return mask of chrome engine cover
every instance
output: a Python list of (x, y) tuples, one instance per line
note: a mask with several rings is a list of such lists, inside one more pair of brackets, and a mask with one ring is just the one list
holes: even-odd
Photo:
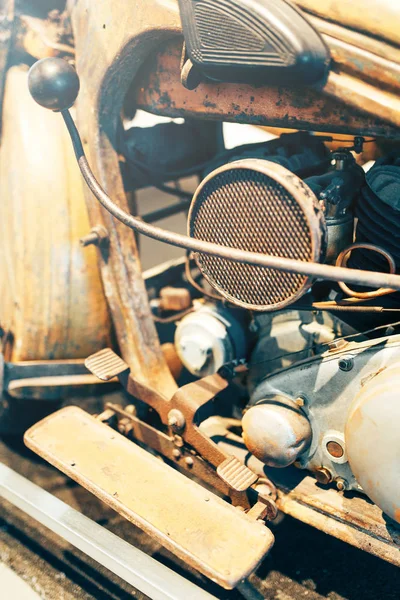
[[(251, 410), (271, 399), (284, 396), (293, 400), (302, 410), (311, 424), (312, 434), (311, 444), (296, 458), (296, 467), (324, 474), (327, 482), (335, 481), (338, 489), (362, 491), (378, 504), (390, 517), (400, 522), (400, 437), (398, 433), (399, 414), (398, 390), (400, 367), (400, 335), (360, 342), (348, 342), (341, 340), (333, 343), (328, 351), (318, 356), (298, 362), (287, 368), (266, 376), (255, 388), (250, 400)], [(383, 404), (379, 411), (380, 396)]]

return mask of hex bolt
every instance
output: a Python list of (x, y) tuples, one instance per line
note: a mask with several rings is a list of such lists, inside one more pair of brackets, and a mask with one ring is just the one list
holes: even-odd
[(332, 480), (332, 474), (328, 469), (324, 467), (320, 467), (314, 473), (316, 478), (318, 482), (324, 485), (325, 485), (329, 484)]
[(178, 460), (181, 458), (181, 452), (178, 448), (174, 448), (172, 452), (173, 457)]
[(185, 460), (186, 465), (190, 468), (193, 467), (194, 461), (193, 462), (193, 458), (190, 457), (186, 457)]
[(109, 238), (107, 230), (102, 226), (94, 226), (88, 234), (80, 239), (80, 244), (84, 247), (91, 245), (103, 246), (109, 243)]
[(347, 372), (352, 370), (354, 366), (354, 360), (352, 357), (348, 356), (344, 356), (339, 360), (338, 365), (340, 370)]

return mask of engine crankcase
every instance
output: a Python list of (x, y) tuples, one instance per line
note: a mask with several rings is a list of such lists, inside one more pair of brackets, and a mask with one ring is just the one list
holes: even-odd
[[(295, 441), (292, 434), (301, 430), (292, 423), (296, 416), (289, 403), (287, 421), (283, 424), (288, 434), (279, 453), (290, 455), (290, 463), (296, 462), (296, 466), (315, 472), (318, 479), (324, 483), (335, 481), (338, 489), (362, 491), (392, 518), (400, 522), (400, 480), (399, 476), (400, 438), (397, 434), (399, 418), (399, 405), (397, 397), (400, 380), (400, 335), (359, 342), (347, 342), (341, 339), (333, 343), (328, 351), (318, 356), (301, 361), (266, 377), (254, 390), (244, 424), (258, 421), (254, 411), (266, 411), (265, 405), (276, 412), (276, 399), (284, 397), (291, 400), (302, 411), (299, 415), (304, 430), (304, 417), (308, 418), (311, 428), (311, 442)], [(264, 434), (265, 446), (258, 454), (267, 454), (272, 440), (277, 439), (277, 419), (271, 418), (270, 422), (264, 415), (265, 430)], [(244, 436), (245, 440), (251, 438), (252, 433), (247, 426)], [(298, 453), (293, 451), (294, 443), (298, 443)], [(249, 415), (253, 410), (254, 418), (250, 420)], [(283, 418), (281, 404), (279, 419)]]

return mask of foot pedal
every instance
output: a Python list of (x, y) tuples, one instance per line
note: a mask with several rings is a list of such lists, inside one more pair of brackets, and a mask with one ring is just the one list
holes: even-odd
[(330, 61), (329, 51), (320, 34), (297, 8), (292, 3), (285, 0), (179, 0), (179, 4), (187, 54), (192, 64), (203, 76), (220, 81), (255, 84), (313, 84), (321, 80), (326, 76)]
[(239, 492), (245, 491), (258, 480), (258, 476), (249, 469), (234, 456), (228, 458), (219, 465), (217, 469), (217, 473), (221, 479), (227, 483), (231, 488)]
[(129, 369), (129, 365), (112, 350), (108, 348), (100, 351), (92, 355), (85, 360), (85, 365), (88, 370), (99, 379), (103, 381), (108, 381)]
[(25, 442), (28, 447), (75, 480), (131, 522), (142, 529), (183, 560), (223, 587), (231, 589), (252, 572), (273, 545), (274, 537), (266, 527), (227, 503), (110, 428), (78, 407), (67, 407), (40, 421), (25, 433)]

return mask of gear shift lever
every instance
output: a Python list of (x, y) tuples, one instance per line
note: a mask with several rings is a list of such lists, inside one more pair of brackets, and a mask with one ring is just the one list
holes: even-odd
[(141, 219), (127, 213), (114, 203), (97, 181), (86, 159), (78, 131), (68, 109), (72, 106), (79, 93), (79, 78), (74, 68), (61, 58), (45, 58), (35, 63), (29, 71), (28, 84), (31, 95), (37, 103), (46, 108), (62, 114), (71, 138), (81, 173), (90, 190), (106, 210), (128, 227), (151, 238), (179, 247), (233, 261), (321, 278), (369, 287), (400, 289), (400, 275), (350, 269), (280, 257), (241, 250), (237, 248), (230, 248), (172, 232), (146, 223)]
[(33, 65), (29, 72), (28, 81), (29, 90), (34, 100), (43, 107), (55, 111), (63, 111), (69, 109), (74, 103), (78, 95), (80, 87), (80, 83), (79, 78), (74, 68), (64, 60), (59, 58), (46, 58), (40, 60)]

